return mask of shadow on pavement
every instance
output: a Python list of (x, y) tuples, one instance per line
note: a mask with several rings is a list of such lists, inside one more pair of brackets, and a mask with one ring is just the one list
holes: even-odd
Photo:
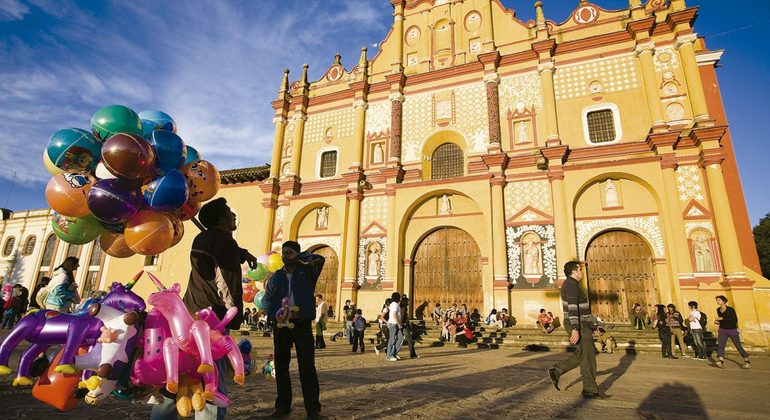
[[(693, 387), (679, 382), (675, 382), (671, 384), (665, 384), (654, 389), (641, 403), (637, 409), (637, 411), (642, 418), (665, 418), (682, 417), (704, 419), (709, 418), (704, 406), (699, 395)], [(678, 401), (673, 405), (671, 401)]]

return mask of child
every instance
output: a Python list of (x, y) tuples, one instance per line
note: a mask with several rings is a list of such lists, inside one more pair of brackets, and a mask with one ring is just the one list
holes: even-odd
[(612, 354), (616, 346), (616, 342), (614, 338), (610, 332), (606, 331), (603, 327), (599, 327), (597, 330), (598, 341), (595, 344), (597, 351), (605, 352), (609, 354)]
[(246, 339), (242, 339), (238, 344), (239, 349), (242, 355), (244, 363), (244, 371), (246, 376), (250, 375), (254, 369), (254, 365), (253, 360), (251, 355), (252, 345), (250, 341)]
[(356, 309), (355, 315), (353, 319), (353, 343), (352, 352), (356, 352), (359, 345), (361, 353), (364, 353), (364, 332), (366, 328), (367, 320), (363, 317), (361, 309)]

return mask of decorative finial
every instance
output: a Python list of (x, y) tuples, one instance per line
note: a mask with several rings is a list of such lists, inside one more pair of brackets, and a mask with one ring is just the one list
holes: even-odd
[(341, 64), (341, 54), (338, 52), (337, 54), (336, 52), (334, 64), (337, 65)]
[(537, 28), (538, 30), (545, 29), (546, 29), (545, 20), (544, 14), (542, 8), (542, 3), (541, 1), (537, 1), (534, 5), (536, 9), (536, 20)]
[(368, 48), (365, 47), (361, 48), (361, 52), (359, 60), (358, 66), (362, 68), (368, 64), (367, 59), (367, 49)]
[(287, 67), (284, 71), (283, 77), (281, 82), (281, 86), (279, 90), (279, 94), (285, 92), (289, 90), (289, 83), (288, 78), (289, 74), (289, 70)]
[(307, 86), (308, 84), (307, 72), (308, 70), (309, 65), (307, 64), (303, 64), (303, 70), (301, 79), (300, 84), (302, 86)]

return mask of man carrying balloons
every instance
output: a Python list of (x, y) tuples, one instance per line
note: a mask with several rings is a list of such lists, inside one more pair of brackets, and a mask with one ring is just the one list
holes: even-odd
[[(187, 290), (183, 299), (188, 310), (193, 313), (210, 306), (219, 318), (223, 318), (229, 308), (238, 307), (236, 315), (227, 326), (228, 329), (238, 329), (243, 321), (243, 313), (241, 265), (245, 260), (252, 267), (256, 266), (257, 259), (246, 250), (240, 247), (231, 235), (236, 229), (236, 217), (227, 204), (225, 198), (217, 198), (202, 206), (199, 213), (199, 220), (206, 230), (198, 234), (193, 241), (190, 257), (192, 267)], [(164, 400), (153, 407), (151, 419), (177, 418), (173, 396), (164, 395)], [(219, 391), (226, 395), (225, 382), (226, 358), (216, 361), (219, 378)], [(225, 410), (207, 403), (204, 418), (224, 419)]]
[(281, 255), (284, 267), (275, 272), (266, 286), (266, 290), (261, 302), (271, 323), (275, 323), (276, 315), (284, 298), (289, 298), (289, 307), (299, 306), (299, 313), (292, 312), (297, 319), (291, 319), (295, 328), (274, 328), (274, 347), (277, 396), (272, 417), (287, 417), (291, 410), (292, 392), (289, 371), (288, 372), (292, 343), (296, 350), (305, 409), (309, 419), (319, 418), (321, 407), (319, 400), (319, 386), (314, 357), (314, 341), (312, 333), (311, 324), (315, 317), (315, 306), (314, 293), (316, 284), (325, 260), (322, 256), (306, 252), (301, 253), (300, 245), (294, 241), (288, 241), (283, 243)]

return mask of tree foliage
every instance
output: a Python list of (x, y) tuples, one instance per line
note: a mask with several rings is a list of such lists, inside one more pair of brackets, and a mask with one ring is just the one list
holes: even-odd
[(763, 276), (770, 279), (770, 213), (769, 213), (760, 220), (758, 225), (753, 228), (753, 234), (757, 250), (759, 256), (760, 264)]

